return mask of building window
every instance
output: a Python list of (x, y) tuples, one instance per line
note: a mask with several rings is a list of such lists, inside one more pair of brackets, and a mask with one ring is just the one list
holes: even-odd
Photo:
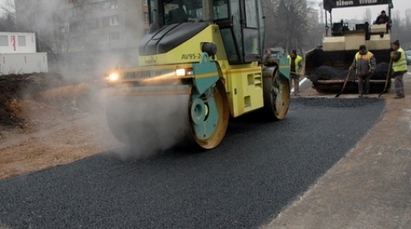
[(111, 2), (104, 2), (100, 3), (101, 5), (101, 9), (103, 10), (107, 10), (111, 9)]
[(71, 32), (80, 32), (82, 29), (82, 24), (81, 26), (80, 22), (73, 22), (69, 25), (70, 31)]
[(109, 34), (109, 41), (115, 41), (120, 39), (120, 33), (118, 32), (112, 32), (110, 33)]
[(60, 26), (60, 32), (62, 33), (66, 33), (70, 31), (69, 28), (70, 28), (70, 24), (68, 23), (61, 23)]
[(102, 33), (98, 35), (97, 39), (98, 43), (107, 43), (108, 41), (108, 34), (106, 33)]
[(110, 1), (111, 6), (109, 7), (112, 9), (118, 9), (118, 5), (117, 0), (114, 0)]
[(77, 6), (81, 4), (81, 1), (75, 0), (68, 0), (68, 2), (74, 6)]
[(86, 11), (91, 12), (98, 12), (100, 11), (99, 6), (99, 4), (97, 3), (91, 3), (93, 4), (85, 5), (85, 8), (90, 8)]
[(119, 25), (119, 19), (118, 15), (114, 16), (111, 16), (110, 19), (110, 26), (114, 26)]
[(144, 21), (145, 23), (149, 23), (149, 13), (148, 12), (144, 12)]
[(98, 28), (98, 20), (96, 19), (89, 19), (86, 23), (86, 28), (89, 29), (94, 29)]
[(81, 15), (82, 11), (80, 7), (74, 7), (72, 10), (72, 16), (77, 16)]
[(110, 17), (104, 17), (100, 19), (100, 26), (98, 27), (106, 27), (110, 26)]
[(146, 6), (148, 5), (148, 0), (143, 0), (143, 5)]
[(26, 46), (26, 36), (18, 36), (18, 46)]
[(110, 0), (112, 1), (99, 2), (97, 7), (96, 11), (102, 11), (109, 10), (118, 9), (118, 5), (117, 0)]
[(70, 38), (70, 46), (73, 48), (77, 48), (77, 49), (81, 48), (82, 44), (83, 46), (86, 38), (82, 36), (73, 36), (71, 37)]
[(0, 46), (8, 46), (8, 36), (4, 35), (0, 36)]

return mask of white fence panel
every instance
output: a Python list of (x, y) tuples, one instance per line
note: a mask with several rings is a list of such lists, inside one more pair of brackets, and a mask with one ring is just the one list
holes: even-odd
[(24, 54), (0, 54), (0, 75), (23, 74), (37, 73), (41, 73), (48, 72), (48, 68), (47, 53), (26, 53)]

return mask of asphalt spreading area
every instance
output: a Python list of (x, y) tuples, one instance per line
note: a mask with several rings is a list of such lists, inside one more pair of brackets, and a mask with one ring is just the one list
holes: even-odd
[[(221, 145), (215, 149), (203, 152), (185, 148), (177, 148), (164, 152), (153, 158), (137, 161), (123, 161), (114, 156), (116, 152), (108, 152), (70, 164), (31, 174), (1, 181), (0, 186), (0, 228), (185, 228), (257, 228), (267, 223), (307, 190), (348, 152), (373, 126), (381, 117), (384, 111), (385, 101), (381, 99), (297, 98), (293, 100), (286, 119), (278, 122), (267, 122), (261, 119), (258, 112), (231, 120), (227, 134)], [(117, 151), (131, 150), (123, 148)]]

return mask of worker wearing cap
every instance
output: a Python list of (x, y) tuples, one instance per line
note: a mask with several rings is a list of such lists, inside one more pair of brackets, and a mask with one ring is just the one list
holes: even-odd
[(392, 77), (395, 77), (395, 86), (396, 96), (393, 98), (399, 99), (404, 97), (403, 79), (403, 75), (408, 71), (406, 60), (406, 56), (405, 52), (400, 46), (400, 44), (398, 40), (397, 40), (392, 43), (392, 48), (394, 51), (390, 52), (390, 56), (392, 60)]
[(383, 10), (382, 12), (381, 10), (381, 13), (377, 18), (375, 22), (377, 24), (389, 24), (391, 20), (390, 19), (386, 14), (387, 13)]
[(369, 94), (370, 82), (370, 78), (376, 67), (376, 60), (373, 54), (367, 50), (366, 46), (364, 45), (360, 45), (359, 50), (356, 54), (351, 66), (350, 65), (350, 70), (355, 69), (356, 69), (356, 73), (358, 78), (358, 87), (359, 97), (361, 98), (368, 95)]
[(382, 11), (381, 12), (381, 13), (377, 18), (375, 22), (375, 24), (379, 24), (378, 25), (382, 24), (386, 24), (387, 31), (387, 33), (391, 26), (391, 20), (389, 16), (387, 15), (386, 14), (385, 10), (384, 10)]

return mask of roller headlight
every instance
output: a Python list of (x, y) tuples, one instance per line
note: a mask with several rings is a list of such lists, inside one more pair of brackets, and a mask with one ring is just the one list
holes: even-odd
[(175, 73), (177, 77), (188, 76), (189, 76), (193, 75), (193, 71), (192, 68), (186, 68), (188, 69), (180, 68), (178, 69), (176, 69)]
[(119, 74), (117, 73), (112, 73), (108, 76), (108, 80), (111, 81), (117, 81), (119, 78)]
[(181, 77), (181, 76), (185, 76), (186, 74), (186, 69), (180, 68), (182, 69), (176, 69), (176, 76)]

